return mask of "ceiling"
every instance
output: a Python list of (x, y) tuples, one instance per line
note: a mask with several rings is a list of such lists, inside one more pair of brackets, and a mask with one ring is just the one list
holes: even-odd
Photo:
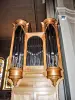
[(41, 26), (40, 22), (44, 20), (46, 17), (46, 10), (45, 3), (42, 3), (42, 0), (0, 0), (0, 38), (7, 38), (12, 36), (13, 27), (12, 24), (15, 20), (19, 19), (23, 19), (26, 20), (26, 21), (31, 23), (32, 32), (33, 31), (41, 31)]

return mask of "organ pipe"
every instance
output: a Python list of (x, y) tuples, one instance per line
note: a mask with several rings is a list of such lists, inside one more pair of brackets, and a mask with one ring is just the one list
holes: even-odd
[[(49, 67), (52, 66), (57, 66), (58, 62), (57, 59), (58, 61), (57, 57), (58, 59), (57, 55), (58, 51), (57, 48), (56, 35), (54, 28), (51, 24), (49, 24), (46, 30), (46, 34), (45, 32), (46, 36), (47, 40), (46, 38), (47, 48), (47, 64)], [(49, 56), (50, 56), (50, 57), (49, 58)]]

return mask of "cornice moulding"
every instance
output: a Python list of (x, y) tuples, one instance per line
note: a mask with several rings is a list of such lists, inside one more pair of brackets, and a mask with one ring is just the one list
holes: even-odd
[(75, 23), (75, 10), (71, 10), (65, 7), (57, 7), (57, 12), (58, 16), (63, 16), (67, 17), (67, 18), (70, 22)]
[(61, 15), (64, 13), (65, 14), (70, 14), (70, 15), (75, 17), (75, 10), (72, 10), (65, 7), (58, 7), (56, 8), (58, 13), (60, 14), (58, 15), (62, 14)]

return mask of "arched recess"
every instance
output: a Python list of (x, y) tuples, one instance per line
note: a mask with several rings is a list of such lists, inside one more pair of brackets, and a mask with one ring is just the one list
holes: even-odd
[(27, 43), (27, 52), (26, 65), (29, 66), (37, 66), (44, 65), (43, 58), (43, 42), (41, 38), (37, 36), (34, 36), (30, 38), (29, 39)]
[(46, 44), (44, 43), (46, 43), (45, 39), (45, 35), (44, 32), (35, 32), (31, 33), (26, 33), (25, 38), (25, 44), (24, 48), (25, 46), (24, 53), (24, 64), (23, 71), (24, 71), (23, 75), (25, 78), (26, 73), (30, 74), (28, 73), (34, 73), (32, 74), (37, 73), (35, 74), (39, 73), (37, 74), (42, 74), (46, 75)]

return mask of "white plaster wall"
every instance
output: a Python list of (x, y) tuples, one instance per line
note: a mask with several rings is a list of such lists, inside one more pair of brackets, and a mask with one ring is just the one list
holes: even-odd
[(73, 0), (63, 0), (64, 4), (64, 6), (70, 9), (74, 9)]
[[(68, 18), (69, 28), (70, 28), (70, 32), (71, 32), (72, 45), (73, 44), (74, 53), (75, 53), (75, 20), (72, 19), (71, 20)], [(71, 21), (72, 20), (72, 21)]]
[(59, 85), (59, 91), (58, 89), (59, 93), (59, 100), (65, 100), (64, 89), (63, 80), (62, 80)]
[(74, 1), (72, 0), (57, 0), (57, 6), (60, 7), (66, 7), (70, 9), (74, 9)]
[[(75, 26), (74, 28), (75, 24), (71, 23), (72, 20), (69, 20), (73, 18), (74, 20), (73, 14), (74, 16), (74, 11), (72, 11), (66, 8), (63, 8), (63, 10), (60, 6), (60, 8), (57, 8), (59, 15), (58, 15), (61, 28), (62, 38), (64, 50), (65, 58), (66, 62), (66, 66), (64, 67), (67, 67), (67, 70), (69, 83), (71, 96), (71, 100), (75, 100), (75, 78), (74, 80), (75, 72), (75, 32), (74, 34), (75, 30)], [(65, 16), (63, 20), (62, 17), (64, 16)]]

